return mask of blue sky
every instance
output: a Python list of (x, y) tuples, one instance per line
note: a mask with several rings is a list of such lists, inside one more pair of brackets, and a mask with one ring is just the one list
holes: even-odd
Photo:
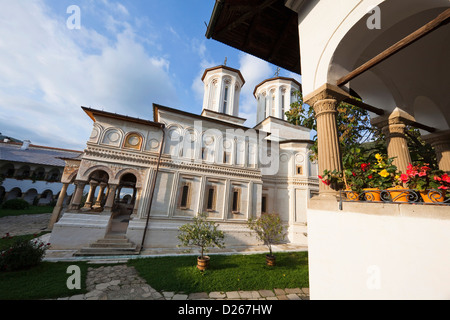
[[(81, 105), (145, 119), (152, 120), (152, 102), (198, 114), (202, 112), (203, 86), (201, 79), (204, 69), (222, 64), (227, 56), (229, 66), (241, 70), (246, 82), (241, 94), (240, 115), (248, 120), (246, 125), (251, 126), (255, 124), (256, 103), (251, 94), (256, 84), (274, 75), (277, 67), (204, 36), (214, 5), (214, 0), (33, 0), (0, 0), (1, 7), (0, 14), (0, 133), (23, 140), (28, 139), (35, 144), (83, 150), (92, 128), (92, 122), (82, 110)], [(73, 4), (80, 8), (80, 29), (68, 29), (67, 22), (73, 13), (67, 13), (67, 8)], [(283, 70), (280, 75), (294, 77), (300, 82), (301, 78)]]

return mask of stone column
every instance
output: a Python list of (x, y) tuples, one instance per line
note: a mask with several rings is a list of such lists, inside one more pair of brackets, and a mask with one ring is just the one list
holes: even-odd
[(109, 191), (107, 199), (104, 207), (105, 211), (111, 211), (114, 204), (115, 196), (116, 191), (118, 187), (118, 185), (109, 185)]
[[(311, 94), (305, 97), (304, 102), (314, 108), (317, 125), (318, 153), (319, 176), (323, 174), (324, 170), (333, 171), (342, 171), (342, 157), (340, 149), (336, 118), (337, 118), (337, 108), (346, 95), (344, 91), (339, 88), (332, 85), (326, 84)], [(320, 196), (328, 196), (337, 197), (337, 190), (334, 190), (333, 187), (320, 182), (319, 187)]]
[(94, 208), (98, 208), (102, 206), (101, 205), (103, 197), (104, 191), (107, 185), (106, 183), (101, 183), (100, 185), (100, 189), (95, 203), (94, 206)]
[(95, 195), (95, 191), (98, 185), (98, 183), (96, 182), (90, 182), (90, 188), (84, 207), (84, 209), (91, 209), (94, 195)]
[(405, 129), (408, 122), (415, 121), (413, 117), (397, 107), (390, 115), (372, 119), (372, 124), (380, 128), (386, 137), (387, 142), (388, 158), (394, 158), (393, 164), (397, 167), (398, 171), (406, 174), (407, 166), (411, 163), (411, 159), (407, 142), (407, 137), (405, 133)]
[(64, 200), (66, 196), (69, 183), (64, 183), (60, 193), (59, 196), (56, 206), (54, 208), (48, 227), (50, 230), (52, 229), (54, 224), (58, 221), (62, 210)]
[(422, 137), (426, 142), (431, 144), (435, 151), (438, 164), (440, 170), (450, 173), (450, 130), (440, 132), (436, 132), (436, 133), (423, 136)]
[(79, 210), (80, 205), (83, 194), (84, 188), (86, 184), (86, 182), (82, 181), (76, 181), (74, 184), (76, 185), (76, 189), (73, 196), (71, 200), (71, 203), (69, 207), (70, 210)]

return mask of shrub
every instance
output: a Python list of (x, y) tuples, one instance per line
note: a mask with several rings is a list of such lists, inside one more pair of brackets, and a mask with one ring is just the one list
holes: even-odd
[(36, 240), (28, 240), (20, 239), (15, 242), (10, 248), (0, 253), (0, 271), (16, 271), (30, 268), (36, 266), (41, 262), (44, 255), (50, 244), (44, 244), (43, 242)]
[(193, 219), (193, 223), (184, 225), (179, 228), (180, 233), (178, 236), (179, 241), (186, 246), (195, 246), (201, 248), (201, 258), (203, 259), (205, 250), (210, 247), (224, 248), (224, 235), (223, 231), (218, 230), (218, 226), (212, 221), (207, 221), (207, 216), (204, 212)]
[(2, 206), (2, 209), (6, 209), (19, 210), (28, 209), (29, 207), (29, 203), (26, 201), (22, 199), (14, 199), (6, 201)]
[(248, 222), (248, 227), (255, 232), (258, 239), (264, 243), (268, 247), (270, 256), (273, 256), (272, 245), (282, 243), (286, 236), (286, 231), (284, 226), (279, 215), (274, 213), (266, 213), (255, 219), (250, 219)]

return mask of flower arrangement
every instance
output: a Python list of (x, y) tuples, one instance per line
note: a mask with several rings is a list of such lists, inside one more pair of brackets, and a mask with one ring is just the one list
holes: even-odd
[(420, 163), (415, 165), (410, 164), (408, 165), (406, 173), (399, 176), (398, 179), (400, 181), (410, 189), (414, 189), (420, 191), (424, 191), (434, 189), (446, 190), (450, 189), (450, 176), (446, 173), (440, 170), (434, 170), (426, 163)]
[(394, 183), (397, 170), (396, 166), (392, 164), (394, 158), (387, 158), (387, 156), (378, 153), (374, 155), (375, 161), (370, 162), (361, 164), (361, 169), (364, 173), (365, 181), (366, 188), (373, 188), (386, 189), (392, 187)]
[(366, 188), (373, 188), (386, 189), (390, 187), (394, 184), (396, 175), (397, 167), (392, 164), (394, 158), (388, 158), (385, 156), (378, 153), (374, 155), (370, 153), (368, 156), (358, 155), (360, 150), (355, 150), (355, 153), (353, 154), (351, 159), (349, 158), (344, 159), (344, 171), (330, 171), (326, 170), (319, 177), (323, 184), (338, 188), (344, 188), (356, 192), (360, 192)]

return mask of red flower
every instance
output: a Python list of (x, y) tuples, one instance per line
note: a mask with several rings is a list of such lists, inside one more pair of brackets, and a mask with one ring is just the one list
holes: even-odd
[(352, 174), (355, 178), (356, 175), (355, 172), (352, 172)]
[(371, 175), (369, 175), (368, 178), (371, 179), (374, 177)]
[(369, 165), (370, 164), (364, 163), (360, 165), (362, 166), (361, 167), (362, 171), (365, 171), (366, 169)]
[(434, 180), (437, 181), (441, 181), (442, 179), (438, 176), (434, 176)]
[(401, 174), (400, 178), (399, 179), (404, 183), (406, 183), (409, 179), (408, 175), (406, 174)]

